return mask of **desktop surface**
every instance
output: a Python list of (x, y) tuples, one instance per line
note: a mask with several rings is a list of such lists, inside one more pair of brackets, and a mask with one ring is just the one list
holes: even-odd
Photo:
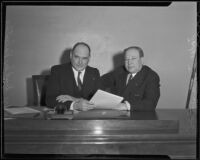
[[(172, 109), (158, 109), (152, 112), (133, 112), (110, 110), (93, 110), (75, 113), (74, 113), (70, 119), (63, 118), (53, 119), (43, 112), (39, 116), (31, 117), (18, 117), (12, 118), (8, 116), (5, 116), (4, 123), (4, 149), (5, 153), (24, 154), (65, 154), (69, 155), (74, 154), (88, 154), (123, 155), (132, 155), (136, 154), (143, 155), (168, 155), (174, 159), (186, 159), (195, 158), (196, 152), (196, 110)], [(42, 110), (42, 107), (34, 107), (39, 110)]]

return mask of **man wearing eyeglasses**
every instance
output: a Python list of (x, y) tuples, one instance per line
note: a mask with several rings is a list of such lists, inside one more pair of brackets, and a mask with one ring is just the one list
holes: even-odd
[(132, 46), (125, 49), (123, 55), (124, 53), (124, 66), (121, 66), (117, 68), (113, 71), (106, 74), (101, 77), (102, 82), (105, 90), (108, 88), (110, 89), (112, 93), (120, 96), (124, 97), (124, 100), (117, 107), (116, 105), (116, 109), (122, 110), (141, 111), (150, 111), (155, 109), (159, 99), (160, 95), (160, 80), (158, 74), (149, 67), (145, 65), (143, 65), (143, 60), (144, 55), (143, 51), (140, 47), (136, 46)]

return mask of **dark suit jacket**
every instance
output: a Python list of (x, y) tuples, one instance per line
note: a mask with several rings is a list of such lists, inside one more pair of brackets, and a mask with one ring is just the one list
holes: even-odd
[(124, 67), (123, 65), (115, 70), (102, 76), (101, 78), (103, 86), (104, 91), (108, 88), (110, 88), (112, 93), (116, 94), (125, 98), (123, 99), (126, 100), (131, 104), (131, 110), (146, 111), (153, 110), (155, 109), (160, 96), (160, 89), (159, 78), (158, 74), (151, 69), (147, 66), (143, 66), (141, 70), (135, 75), (128, 85), (126, 85), (126, 81), (128, 73)]
[[(72, 68), (71, 63), (65, 63), (67, 64), (57, 65), (52, 67), (51, 69), (51, 73), (50, 78), (47, 85), (46, 100), (46, 102), (47, 106), (52, 108), (59, 103), (56, 101), (56, 97), (60, 95), (69, 95), (78, 98), (83, 98), (88, 100), (92, 97), (99, 87), (100, 85), (100, 75), (98, 69), (87, 66), (85, 71), (85, 75), (84, 75), (82, 92), (79, 92), (77, 87)], [(71, 103), (71, 102), (68, 101), (66, 105), (68, 110)]]

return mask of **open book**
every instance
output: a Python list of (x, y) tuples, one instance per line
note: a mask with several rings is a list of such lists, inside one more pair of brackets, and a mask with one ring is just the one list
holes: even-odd
[(90, 102), (92, 102), (96, 105), (96, 109), (113, 109), (113, 107), (120, 103), (123, 99), (124, 98), (117, 95), (115, 95), (105, 91), (99, 89), (91, 99)]

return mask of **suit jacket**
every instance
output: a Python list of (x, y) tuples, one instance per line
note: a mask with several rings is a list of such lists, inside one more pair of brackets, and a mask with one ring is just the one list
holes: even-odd
[[(56, 97), (60, 95), (69, 95), (78, 98), (83, 98), (88, 100), (92, 97), (99, 87), (100, 85), (100, 75), (98, 69), (87, 66), (85, 72), (85, 74), (83, 79), (83, 83), (82, 92), (78, 91), (78, 87), (77, 87), (73, 72), (71, 63), (65, 63), (67, 64), (57, 65), (52, 67), (51, 69), (51, 73), (50, 78), (47, 85), (46, 100), (46, 102), (47, 106), (52, 108), (59, 103), (56, 101)], [(70, 105), (72, 102), (66, 101), (67, 109), (69, 109)]]
[(102, 76), (101, 78), (103, 86), (104, 91), (108, 88), (110, 88), (112, 93), (116, 94), (125, 98), (123, 99), (129, 102), (131, 106), (131, 110), (146, 111), (153, 110), (155, 109), (160, 96), (160, 86), (159, 82), (160, 80), (158, 74), (152, 70), (152, 69), (147, 66), (144, 65), (140, 71), (135, 75), (128, 85), (126, 85), (127, 75), (129, 74), (126, 70), (124, 66), (119, 67), (115, 70)]

